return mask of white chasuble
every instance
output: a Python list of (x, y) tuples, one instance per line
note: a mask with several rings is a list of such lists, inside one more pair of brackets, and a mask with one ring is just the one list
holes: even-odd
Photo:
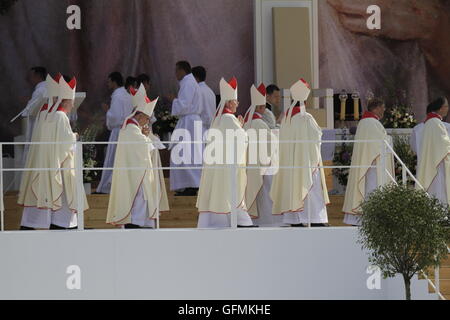
[[(271, 196), (274, 203), (273, 208), (273, 215), (284, 215), (284, 222), (290, 224), (307, 223), (311, 218), (311, 223), (328, 223), (326, 206), (329, 202), (328, 193), (325, 181), (324, 169), (318, 167), (323, 166), (321, 154), (321, 143), (322, 131), (311, 114), (301, 111), (300, 107), (291, 107), (283, 121), (280, 130), (280, 168), (274, 179), (271, 191)], [(297, 141), (301, 140), (309, 142), (299, 142), (281, 143), (284, 141)], [(285, 169), (285, 166), (291, 166), (296, 168)]]
[(270, 197), (270, 190), (272, 182), (272, 177), (268, 172), (268, 167), (272, 165), (272, 159), (275, 155), (275, 151), (272, 147), (272, 143), (276, 143), (276, 138), (271, 132), (269, 127), (258, 113), (255, 113), (252, 120), (247, 119), (244, 127), (247, 131), (249, 142), (247, 154), (247, 165), (251, 167), (261, 167), (257, 169), (251, 168), (247, 168), (247, 186), (245, 196), (245, 200), (249, 214), (259, 226), (271, 226), (280, 224), (275, 221), (276, 216), (272, 216), (272, 201)]
[[(245, 196), (245, 191), (247, 182), (246, 169), (246, 152), (247, 148), (246, 135), (245, 131), (236, 117), (230, 113), (226, 113), (214, 121), (213, 125), (208, 133), (207, 146), (205, 150), (205, 158), (204, 168), (202, 172), (198, 197), (196, 206), (200, 212), (198, 224), (198, 228), (226, 227), (230, 227), (230, 214), (232, 210), (231, 203), (232, 196), (231, 192), (236, 192), (238, 219), (238, 225), (245, 226), (251, 226), (252, 222), (250, 217), (246, 211)], [(232, 169), (224, 166), (234, 164), (239, 166), (236, 171), (236, 185), (232, 185)], [(221, 154), (221, 156), (217, 156), (215, 163), (208, 163), (212, 154)], [(233, 134), (232, 139), (230, 139), (229, 134)], [(232, 158), (234, 152), (235, 159)]]
[[(379, 140), (375, 142), (366, 142), (354, 143), (351, 162), (351, 166), (376, 166), (376, 168), (354, 168), (350, 168), (343, 209), (344, 214), (357, 215), (361, 215), (361, 205), (367, 195), (377, 187), (382, 186), (383, 174), (385, 183), (391, 183), (391, 179), (381, 166), (381, 157), (383, 144), (385, 140), (392, 145), (392, 141), (391, 137), (387, 135), (386, 130), (376, 116), (367, 112), (362, 118), (358, 125), (354, 140)], [(392, 153), (386, 151), (386, 169), (391, 176), (395, 178), (394, 171), (394, 161)], [(359, 219), (346, 216), (345, 221), (351, 222)], [(375, 181), (366, 181), (369, 179)], [(366, 190), (370, 187), (371, 190)]]
[[(145, 217), (144, 221), (148, 219), (154, 220), (157, 216), (157, 194), (155, 174), (151, 169), (152, 165), (151, 154), (152, 145), (150, 139), (143, 135), (140, 128), (137, 124), (128, 123), (120, 132), (116, 152), (114, 167), (118, 169), (113, 171), (111, 191), (106, 222), (115, 225), (122, 225), (132, 223), (132, 211), (134, 212), (133, 216), (138, 217), (145, 209)], [(122, 142), (141, 142), (141, 144), (119, 144)], [(141, 210), (136, 211), (135, 205), (142, 206)], [(118, 170), (124, 168), (136, 168), (132, 170)], [(146, 206), (141, 205), (143, 200)], [(132, 119), (127, 122), (134, 121)]]
[(437, 198), (445, 204), (450, 204), (450, 139), (445, 125), (440, 119), (435, 117), (427, 120), (424, 125), (423, 134), (421, 141), (421, 148), (419, 151), (419, 157), (417, 178), (425, 190)]

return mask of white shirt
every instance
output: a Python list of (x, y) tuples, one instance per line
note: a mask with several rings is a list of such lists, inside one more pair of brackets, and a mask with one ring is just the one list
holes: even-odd
[(174, 99), (172, 105), (172, 115), (181, 117), (192, 114), (196, 114), (200, 115), (202, 111), (201, 107), (202, 105), (200, 95), (200, 87), (195, 79), (192, 74), (187, 74), (180, 82), (180, 89), (178, 94), (178, 98)]
[(266, 108), (264, 113), (262, 116), (262, 120), (268, 125), (270, 129), (275, 129), (276, 127), (276, 121), (275, 117), (273, 113), (270, 109)]
[(39, 108), (42, 106), (38, 106), (37, 103), (43, 99), (47, 94), (47, 90), (46, 81), (41, 81), (43, 82), (38, 83), (33, 91), (31, 99), (28, 102), (22, 114), (22, 117), (26, 117), (32, 114), (35, 108)]
[(126, 117), (128, 117), (132, 112), (132, 100), (131, 96), (123, 86), (119, 88), (115, 89), (111, 97), (111, 105), (107, 113), (106, 118), (106, 123), (108, 130), (112, 130), (116, 128), (120, 128), (122, 125)]
[(203, 126), (206, 128), (210, 127), (216, 111), (216, 96), (209, 86), (204, 82), (199, 82), (200, 91), (201, 105), (202, 111), (200, 116), (203, 122)]

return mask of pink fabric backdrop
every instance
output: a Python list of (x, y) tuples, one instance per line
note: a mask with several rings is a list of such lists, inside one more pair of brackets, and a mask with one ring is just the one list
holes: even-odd
[[(193, 66), (202, 64), (208, 71), (207, 81), (217, 94), (220, 76), (227, 78), (237, 76), (239, 83), (240, 112), (249, 106), (249, 89), (254, 79), (253, 56), (253, 1), (231, 0), (224, 1), (206, 0), (97, 0), (93, 1), (81, 0), (19, 0), (6, 15), (0, 17), (0, 91), (2, 95), (0, 102), (1, 117), (0, 124), (0, 141), (11, 141), (14, 136), (20, 134), (20, 123), (9, 125), (9, 120), (24, 107), (19, 98), (31, 94), (32, 89), (25, 81), (27, 70), (34, 65), (46, 66), (51, 73), (59, 72), (78, 77), (78, 91), (87, 91), (87, 98), (80, 109), (80, 120), (84, 126), (93, 121), (93, 115), (100, 116), (94, 121), (102, 121), (101, 102), (108, 102), (109, 93), (106, 87), (107, 75), (113, 71), (120, 71), (125, 76), (146, 72), (152, 77), (154, 95), (164, 95), (176, 91), (178, 87), (174, 72), (175, 61), (187, 59)], [(72, 3), (81, 7), (81, 31), (71, 31), (66, 28), (66, 9)]]

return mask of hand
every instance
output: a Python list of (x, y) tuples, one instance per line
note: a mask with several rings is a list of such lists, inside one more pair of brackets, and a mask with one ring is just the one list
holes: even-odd
[[(355, 33), (360, 33), (371, 36), (375, 36), (404, 41), (407, 40), (421, 40), (429, 38), (436, 30), (438, 23), (437, 21), (443, 8), (441, 8), (440, 0), (429, 0), (425, 1), (415, 0), (360, 0), (356, 1), (352, 0), (328, 0), (328, 4), (332, 6), (337, 11), (341, 24), (348, 30)], [(366, 23), (369, 15), (366, 11), (370, 5), (378, 5), (381, 9), (381, 30), (368, 30)]]
[(103, 104), (101, 106), (103, 111), (107, 112), (109, 110), (109, 106), (105, 103), (101, 103)]
[(244, 124), (244, 117), (243, 119), (242, 115), (239, 115), (237, 118), (241, 125), (242, 127)]
[(150, 133), (150, 128), (148, 126), (144, 126), (142, 129), (142, 134), (148, 137)]

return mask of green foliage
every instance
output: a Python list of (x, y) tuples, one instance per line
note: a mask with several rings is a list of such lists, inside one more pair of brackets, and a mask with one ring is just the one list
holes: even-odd
[[(84, 167), (88, 168), (92, 168), (97, 165), (97, 161), (95, 160), (96, 156), (96, 146), (93, 144), (83, 145), (83, 163)], [(92, 142), (96, 140), (96, 137), (100, 129), (98, 126), (89, 126), (81, 132), (80, 137), (80, 141), (88, 142)], [(98, 171), (90, 170), (85, 170), (83, 173), (83, 182), (88, 183), (95, 181), (100, 175)]]
[(447, 243), (450, 239), (450, 233), (448, 227), (449, 207), (441, 204), (439, 200), (430, 197), (426, 192), (401, 185), (390, 184), (374, 191), (362, 205), (363, 214), (359, 237), (359, 242), (364, 248), (369, 250), (369, 261), (379, 267), (385, 277), (392, 277), (396, 274), (402, 274), (404, 278), (408, 296), (409, 282), (413, 275), (428, 268), (437, 266), (443, 258), (447, 256)]
[[(414, 176), (416, 174), (417, 158), (415, 154), (412, 150), (409, 143), (409, 136), (393, 135), (393, 147), (395, 152), (404, 163)], [(402, 167), (399, 162), (395, 161), (395, 173), (397, 182), (402, 182)], [(407, 181), (411, 184), (415, 183), (411, 180)]]

